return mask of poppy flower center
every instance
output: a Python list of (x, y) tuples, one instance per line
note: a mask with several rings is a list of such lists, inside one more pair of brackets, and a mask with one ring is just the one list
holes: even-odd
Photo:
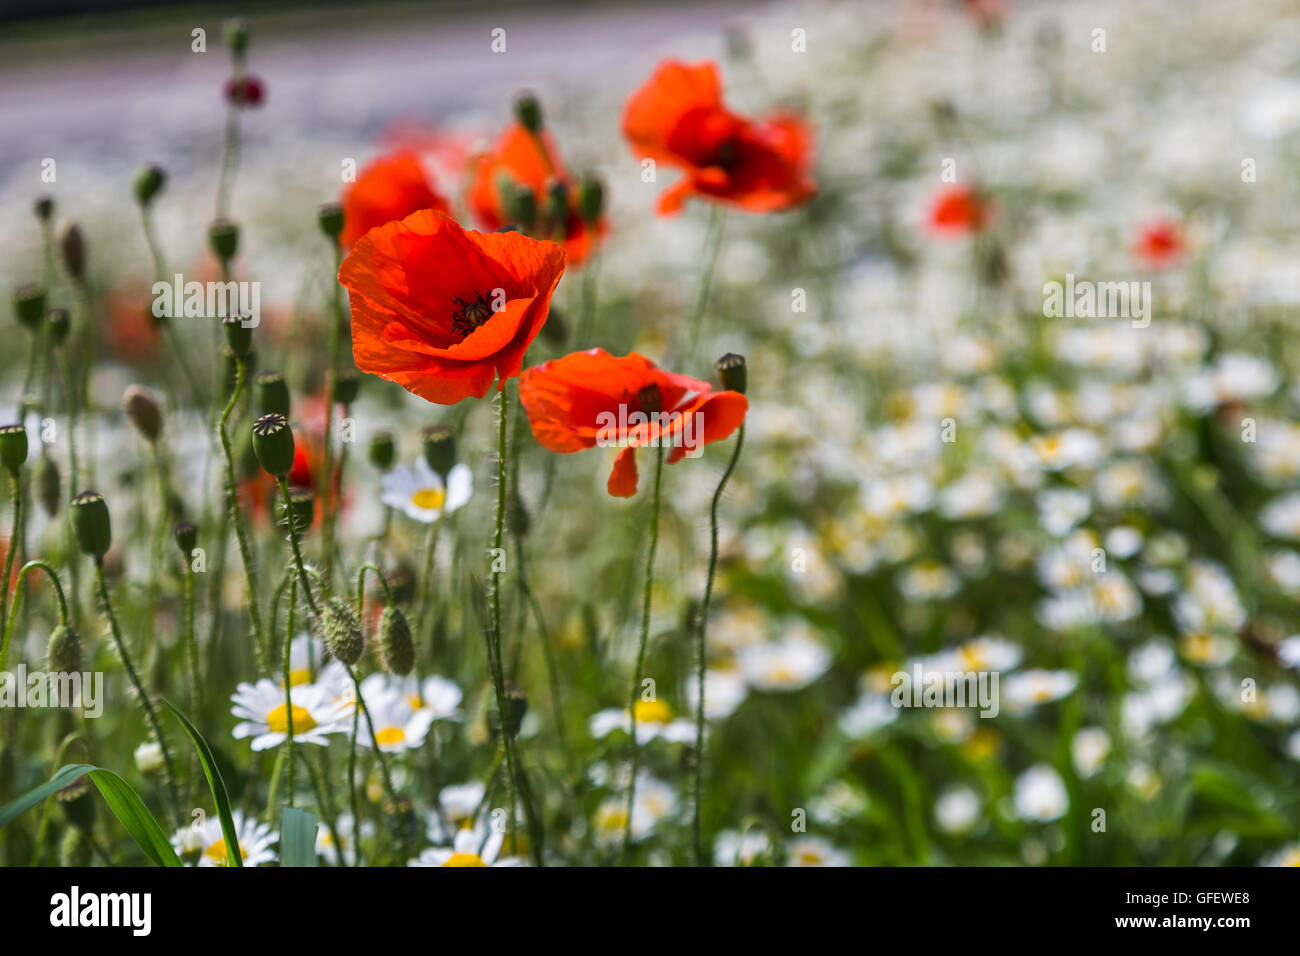
[(639, 410), (653, 415), (663, 410), (663, 399), (662, 394), (657, 384), (652, 383), (641, 388), (636, 395), (636, 402)]
[(480, 292), (475, 294), (474, 301), (468, 301), (458, 296), (452, 300), (458, 307), (452, 314), (453, 320), (452, 327), (454, 332), (460, 336), (462, 340), (489, 320), (494, 312), (485, 295)]

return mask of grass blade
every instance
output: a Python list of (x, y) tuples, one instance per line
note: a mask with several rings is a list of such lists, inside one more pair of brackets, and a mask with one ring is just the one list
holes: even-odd
[(226, 786), (218, 769), (210, 747), (202, 736), (185, 715), (164, 698), (163, 703), (181, 723), (199, 753), (200, 761), (217, 809), (227, 849), (227, 865), (242, 867), (242, 857), (239, 850), (238, 837), (234, 824), (231, 809), (231, 803)]
[(280, 825), (282, 860), (281, 865), (287, 867), (313, 867), (317, 865), (317, 857), (315, 849), (317, 828), (317, 816), (312, 812), (284, 806), (281, 811)]

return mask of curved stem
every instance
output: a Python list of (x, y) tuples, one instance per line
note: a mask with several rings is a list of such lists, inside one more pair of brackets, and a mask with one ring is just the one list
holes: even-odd
[(694, 807), (692, 828), (696, 866), (707, 866), (702, 839), (702, 785), (705, 738), (705, 684), (707, 649), (706, 629), (719, 551), (718, 508), (721, 497), (739, 459), (744, 439), (744, 426), (742, 422), (737, 433), (737, 440), (731, 457), (712, 498), (710, 510), (710, 554), (704, 595), (698, 617), (697, 662), (696, 737), (694, 778)]
[[(328, 345), (328, 363), (326, 377), (326, 416), (323, 439), (325, 459), (322, 486), (320, 490), (324, 512), (322, 527), (322, 564), (325, 580), (330, 580), (332, 575), (334, 545), (338, 502), (335, 492), (341, 485), (342, 454), (340, 457), (340, 474), (336, 477), (332, 431), (335, 393), (338, 379), (341, 347), (342, 317), (341, 287), (334, 278)], [(336, 238), (332, 243), (334, 253), (335, 277), (341, 265), (342, 251)]]
[[(294, 563), (306, 602), (313, 616), (319, 616), (319, 608), (312, 593), (305, 563), (303, 559), (297, 526), (290, 513), (290, 517), (286, 521), (288, 528)], [(281, 496), (287, 510), (290, 499), (290, 490), (286, 478), (278, 478), (277, 481)]]
[(285, 691), (288, 777), (287, 781), (288, 799), (288, 807), (294, 807), (295, 746), (293, 720), (291, 661), (291, 646), (294, 629), (294, 617), (297, 600), (297, 580), (290, 580), (282, 669)]
[[(3, 577), (0, 581), (0, 626), (4, 626), (6, 630), (10, 612), (9, 602), (9, 587), (16, 555), (20, 549), (19, 532), (22, 515), (22, 483), (20, 479), (20, 471), (15, 470), (10, 473), (10, 483), (12, 502), (12, 521), (10, 538), (6, 550)], [(15, 617), (17, 612), (15, 607), (14, 612)]]
[(723, 227), (722, 208), (716, 205), (711, 210), (707, 230), (704, 254), (705, 265), (701, 277), (700, 285), (693, 311), (680, 328), (685, 332), (684, 339), (675, 339), (671, 358), (666, 367), (675, 367), (676, 359), (680, 356), (689, 356), (693, 354), (707, 307), (712, 279), (722, 242)]
[(199, 662), (195, 622), (195, 582), (194, 573), (187, 557), (183, 582), (183, 596), (184, 636), (188, 667), (190, 672), (190, 691), (192, 711), (198, 720), (202, 710), (202, 700), (201, 683), (199, 675)]
[[(227, 424), (244, 387), (246, 376), (246, 363), (244, 359), (238, 359), (236, 382), (218, 423), (218, 432), (225, 459), (225, 486), (226, 510), (234, 527), (244, 569), (249, 595), (249, 615), (254, 637), (254, 647), (258, 662), (259, 671), (265, 671), (268, 659), (268, 643), (263, 632), (256, 572), (246, 529), (238, 508), (237, 493), (232, 447), (227, 431)], [(219, 609), (214, 608), (213, 613), (219, 613)]]
[(364, 579), (367, 571), (373, 571), (378, 579), (384, 592), (386, 603), (390, 605), (394, 603), (392, 592), (389, 584), (381, 570), (375, 563), (366, 562), (358, 570), (356, 580), (356, 600), (358, 617), (363, 617), (364, 601)]

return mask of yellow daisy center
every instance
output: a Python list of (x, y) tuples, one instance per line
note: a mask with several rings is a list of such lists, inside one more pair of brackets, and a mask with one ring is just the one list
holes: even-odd
[(441, 866), (446, 867), (485, 867), (488, 865), (476, 854), (471, 854), (456, 853)]
[(638, 723), (648, 723), (665, 724), (673, 720), (673, 713), (669, 705), (656, 699), (651, 701), (639, 700), (635, 703), (635, 715)]
[[(294, 669), (290, 671), (290, 684), (294, 687), (309, 683), (311, 682), (311, 671), (307, 668), (301, 668), (299, 669)], [(296, 725), (296, 714), (295, 716), (295, 727)]]
[(395, 726), (389, 726), (376, 731), (375, 738), (380, 745), (384, 745), (399, 744), (405, 742), (406, 736), (403, 728)]
[(420, 488), (411, 495), (411, 502), (415, 507), (427, 510), (436, 510), (442, 507), (445, 501), (445, 491), (440, 488)]
[[(266, 719), (269, 730), (276, 733), (287, 734), (289, 716), (285, 704), (280, 704), (268, 713)], [(316, 723), (307, 710), (297, 705), (292, 705), (292, 712), (293, 729), (295, 733), (303, 733), (317, 727)]]
[[(217, 865), (223, 866), (227, 865), (228, 859), (227, 848), (223, 837), (210, 844), (204, 851), (204, 855), (211, 860)], [(246, 850), (240, 843), (239, 850), (241, 857), (246, 857)]]

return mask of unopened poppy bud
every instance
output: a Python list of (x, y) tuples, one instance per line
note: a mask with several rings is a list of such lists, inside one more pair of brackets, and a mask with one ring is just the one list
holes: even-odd
[(305, 487), (293, 487), (290, 492), (287, 504), (281, 499), (278, 503), (277, 523), (289, 534), (292, 521), (292, 532), (302, 535), (311, 529), (314, 519), (314, 495), (310, 489)]
[[(526, 694), (515, 684), (507, 682), (505, 686), (505, 718), (504, 725), (507, 733), (512, 738), (517, 736), (528, 707), (528, 700)], [(500, 733), (502, 723), (494, 707), (489, 717), (491, 728), (494, 733)]]
[(54, 202), (51, 196), (42, 196), (37, 199), (34, 205), (34, 210), (37, 217), (41, 222), (48, 222), (52, 217), (54, 209)]
[(70, 315), (66, 309), (56, 308), (50, 310), (47, 316), (47, 322), (52, 341), (57, 345), (63, 344), (66, 340), (70, 330)]
[(174, 525), (172, 533), (176, 544), (187, 564), (191, 557), (197, 543), (197, 525), (191, 521), (181, 521)]
[(546, 218), (550, 223), (564, 226), (568, 217), (569, 187), (567, 183), (559, 180), (552, 180), (547, 189), (547, 197)]
[(237, 57), (242, 57), (246, 52), (248, 46), (250, 34), (248, 22), (242, 18), (231, 18), (224, 23), (222, 30), (223, 40), (228, 49)]
[(15, 316), (19, 323), (29, 330), (34, 330), (40, 326), (41, 321), (45, 314), (45, 290), (37, 284), (26, 284), (15, 290), (13, 297), (13, 307)]
[(74, 280), (80, 281), (84, 279), (86, 264), (86, 249), (84, 237), (79, 226), (73, 222), (64, 231), (60, 241), (60, 249), (65, 269)]
[(26, 462), (28, 454), (28, 441), (25, 427), (20, 423), (0, 426), (0, 462), (10, 474), (16, 476)]
[(431, 469), (445, 479), (456, 460), (455, 438), (452, 429), (444, 424), (425, 427), (421, 432), (422, 450), (425, 459)]
[(166, 181), (166, 174), (161, 168), (155, 165), (149, 165), (138, 171), (133, 184), (134, 194), (140, 205), (147, 207), (162, 190)]
[(405, 676), (411, 672), (414, 666), (415, 652), (413, 640), (408, 621), (402, 611), (393, 605), (388, 605), (381, 616), (379, 630), (381, 655), (384, 668), (391, 674), (398, 676)]
[(599, 180), (594, 178), (586, 178), (579, 183), (578, 190), (578, 210), (583, 221), (589, 224), (597, 222), (603, 214), (605, 200), (603, 183)]
[(72, 826), (82, 831), (89, 831), (93, 826), (95, 819), (95, 798), (87, 776), (83, 776), (59, 791), (56, 795), (56, 800), (62, 808), (65, 816)]
[(279, 371), (269, 370), (256, 375), (254, 390), (258, 407), (265, 414), (279, 414), (287, 417), (290, 409), (290, 395), (287, 383)]
[(323, 235), (332, 240), (337, 240), (343, 230), (345, 222), (344, 213), (340, 204), (336, 202), (322, 204), (318, 209), (318, 223)]
[(61, 481), (57, 464), (51, 456), (42, 454), (39, 459), (36, 471), (36, 489), (39, 502), (48, 517), (54, 517), (58, 512), (61, 488)]
[(164, 761), (161, 746), (155, 741), (147, 741), (136, 748), (133, 755), (137, 768), (142, 774), (151, 775), (161, 772), (164, 768)]
[(639, 410), (651, 415), (656, 414), (662, 411), (663, 401), (662, 394), (657, 384), (651, 383), (641, 388), (637, 394), (637, 402)]
[(734, 353), (727, 353), (715, 362), (715, 368), (719, 375), (723, 388), (743, 395), (746, 391), (747, 385), (747, 369), (744, 357)]
[(238, 248), (239, 236), (239, 226), (228, 219), (216, 219), (210, 225), (208, 231), (209, 245), (214, 254), (223, 262), (227, 262), (233, 258)]
[(335, 381), (332, 396), (335, 403), (346, 406), (352, 405), (357, 399), (361, 382), (360, 376), (355, 370), (345, 369), (339, 371)]
[(126, 389), (123, 399), (123, 406), (126, 416), (141, 435), (152, 444), (157, 442), (162, 430), (163, 421), (161, 408), (157, 397), (151, 390), (139, 385), (131, 385)]
[(517, 99), (515, 105), (515, 115), (520, 124), (528, 131), (535, 134), (541, 130), (543, 125), (542, 109), (537, 98), (531, 94), (524, 94)]
[(391, 468), (395, 460), (396, 452), (395, 444), (392, 434), (386, 431), (376, 432), (371, 438), (368, 447), (368, 459), (379, 471), (386, 471)]
[(294, 462), (295, 444), (293, 434), (287, 419), (283, 414), (271, 413), (258, 418), (254, 423), (252, 431), (252, 446), (259, 462), (266, 472), (279, 479), (286, 478), (291, 470)]
[(504, 178), (500, 188), (503, 205), (507, 220), (520, 226), (525, 230), (531, 230), (536, 223), (537, 215), (537, 199), (532, 189)]
[(109, 549), (112, 537), (110, 516), (106, 501), (101, 494), (92, 490), (82, 492), (72, 499), (70, 506), (70, 513), (74, 531), (79, 547), (84, 554), (100, 560)]
[(62, 624), (54, 628), (49, 639), (47, 647), (47, 669), (52, 673), (81, 673), (83, 660), (83, 648), (79, 635), (69, 626)]
[(62, 867), (74, 867), (79, 868), (89, 866), (92, 861), (93, 850), (88, 834), (80, 828), (74, 827), (66, 830), (61, 839), (59, 860)]
[(231, 104), (241, 108), (252, 107), (259, 107), (263, 102), (265, 95), (265, 86), (260, 78), (250, 75), (246, 75), (241, 77), (228, 79), (225, 89), (225, 97)]
[(251, 350), (254, 330), (252, 325), (246, 323), (243, 315), (225, 317), (222, 321), (222, 326), (226, 342), (234, 356), (239, 359), (245, 358)]
[(360, 622), (352, 608), (342, 598), (332, 597), (325, 602), (321, 609), (321, 626), (325, 643), (334, 657), (348, 665), (354, 664), (359, 660), (364, 649), (364, 638)]

